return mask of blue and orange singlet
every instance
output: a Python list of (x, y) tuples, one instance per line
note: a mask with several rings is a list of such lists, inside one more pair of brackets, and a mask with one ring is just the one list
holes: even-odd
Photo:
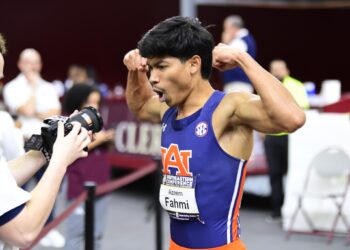
[[(240, 240), (239, 211), (242, 195), (246, 168), (245, 170), (246, 161), (229, 155), (220, 147), (212, 129), (212, 114), (225, 95), (221, 91), (215, 91), (203, 107), (195, 113), (183, 119), (176, 120), (177, 112), (176, 108), (169, 108), (164, 115), (162, 121), (162, 138), (161, 143), (163, 170), (163, 180), (159, 198), (162, 205), (169, 213), (171, 220), (171, 249), (245, 249)], [(234, 247), (238, 244), (242, 247)]]

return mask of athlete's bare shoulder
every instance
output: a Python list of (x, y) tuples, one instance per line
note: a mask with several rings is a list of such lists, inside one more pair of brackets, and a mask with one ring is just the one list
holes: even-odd
[(251, 100), (256, 98), (256, 96), (252, 94), (243, 92), (236, 92), (234, 93), (226, 94), (216, 109), (213, 114), (212, 121), (213, 129), (216, 137), (222, 149), (229, 154), (236, 157), (244, 159), (248, 159), (250, 155), (252, 146), (252, 128), (241, 122), (235, 114), (240, 105)]
[(250, 100), (255, 98), (259, 98), (258, 96), (250, 93), (241, 91), (236, 91), (238, 92), (234, 92), (226, 94), (222, 100), (220, 104), (222, 104), (222, 108), (230, 109), (234, 108), (244, 102), (248, 102)]
[(258, 101), (260, 100), (259, 96), (246, 92), (235, 92), (227, 94), (226, 94), (218, 106), (213, 115), (214, 120), (221, 124), (226, 126), (226, 125), (230, 124), (235, 125), (241, 125), (237, 116), (235, 115), (239, 107), (243, 104), (254, 101)]

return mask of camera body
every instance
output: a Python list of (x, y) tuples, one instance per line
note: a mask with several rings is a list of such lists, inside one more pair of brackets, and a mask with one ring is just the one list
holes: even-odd
[(41, 129), (41, 135), (34, 134), (30, 138), (25, 144), (25, 150), (37, 150), (42, 152), (47, 160), (49, 161), (51, 157), (54, 143), (55, 143), (57, 136), (58, 123), (62, 122), (64, 126), (64, 134), (65, 136), (72, 130), (73, 126), (72, 122), (79, 122), (83, 127), (89, 131), (98, 132), (103, 128), (103, 121), (99, 112), (95, 108), (91, 107), (85, 107), (78, 113), (71, 117), (59, 116), (55, 116), (48, 118), (43, 121), (45, 125)]

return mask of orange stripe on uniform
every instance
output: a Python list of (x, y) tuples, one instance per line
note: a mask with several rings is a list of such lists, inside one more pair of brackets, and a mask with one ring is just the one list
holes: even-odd
[(246, 174), (246, 162), (243, 167), (243, 172), (239, 190), (240, 190), (239, 196), (238, 196), (236, 205), (233, 217), (232, 226), (232, 233), (233, 241), (236, 241), (238, 238), (238, 215), (242, 198), (243, 194), (243, 188), (245, 180)]
[(205, 248), (197, 249), (182, 247), (178, 245), (174, 242), (171, 239), (169, 250), (246, 250), (246, 248), (243, 242), (239, 239), (229, 244), (223, 246), (212, 248)]

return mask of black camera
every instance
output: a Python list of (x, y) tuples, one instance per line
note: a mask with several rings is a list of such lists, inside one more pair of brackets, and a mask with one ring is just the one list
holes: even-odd
[(41, 129), (41, 135), (32, 135), (29, 140), (25, 144), (25, 150), (35, 150), (42, 151), (46, 159), (49, 161), (51, 157), (54, 143), (56, 139), (57, 135), (58, 122), (61, 121), (64, 125), (64, 135), (66, 135), (72, 130), (73, 126), (72, 122), (79, 122), (81, 125), (83, 127), (89, 131), (98, 132), (103, 128), (103, 121), (99, 112), (95, 108), (91, 107), (85, 107), (78, 113), (71, 117), (59, 116), (55, 116), (48, 118), (43, 121), (45, 124)]

